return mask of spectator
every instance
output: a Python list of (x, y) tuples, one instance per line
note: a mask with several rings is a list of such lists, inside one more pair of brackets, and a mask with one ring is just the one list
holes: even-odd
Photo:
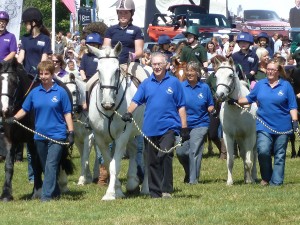
[(62, 39), (63, 38), (59, 35), (56, 35), (55, 48), (55, 54), (59, 54), (62, 55), (64, 54), (65, 44)]
[(65, 66), (66, 66), (64, 61), (62, 55), (57, 54), (53, 54), (52, 56), (52, 60), (55, 68), (54, 73), (54, 77), (58, 77), (61, 78), (65, 76), (66, 74), (67, 76), (67, 71), (65, 70)]
[(212, 68), (211, 62), (211, 58), (212, 58), (217, 55), (215, 43), (214, 45), (214, 42), (210, 41), (206, 43), (207, 58), (208, 68)]
[[(295, 0), (295, 7), (291, 8), (289, 14), (289, 21), (291, 28), (300, 28), (300, 0)], [(299, 31), (292, 31), (291, 34), (293, 41), (296, 36), (296, 35), (300, 33)]]
[(144, 55), (141, 59), (141, 64), (147, 66), (151, 66), (151, 51), (148, 49), (144, 49)]
[(222, 55), (225, 56), (226, 56), (226, 54), (229, 48), (229, 35), (225, 34), (221, 36), (222, 44)]

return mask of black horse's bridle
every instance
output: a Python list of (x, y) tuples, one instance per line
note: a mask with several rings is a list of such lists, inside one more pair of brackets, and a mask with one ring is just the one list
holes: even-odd
[(221, 83), (217, 84), (217, 88), (219, 86), (223, 86), (228, 89), (229, 93), (228, 92), (228, 96), (233, 93), (233, 92), (235, 88), (234, 77), (235, 79), (235, 72), (233, 68), (229, 66), (222, 66), (218, 67), (218, 70), (222, 68), (230, 69), (233, 73), (230, 75), (234, 75), (232, 77), (231, 83), (229, 85)]
[(73, 101), (73, 113), (72, 113), (74, 116), (74, 113), (81, 113), (82, 109), (83, 109), (82, 106), (79, 101), (81, 99), (81, 95), (77, 84), (75, 80), (72, 80), (68, 82), (64, 82), (65, 85), (70, 84), (75, 85), (76, 92), (74, 94), (73, 92), (71, 93), (72, 97), (72, 100), (74, 96), (76, 96), (76, 100), (75, 104)]

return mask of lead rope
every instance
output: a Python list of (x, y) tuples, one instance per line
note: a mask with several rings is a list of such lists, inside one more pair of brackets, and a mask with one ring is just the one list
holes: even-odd
[[(253, 116), (254, 116), (255, 120), (256, 118), (260, 123), (271, 131), (276, 134), (282, 135), (286, 135), (291, 133), (292, 131), (293, 133), (293, 129), (292, 129), (288, 131), (280, 132), (276, 131), (270, 127), (260, 118), (253, 114), (247, 109), (238, 104), (239, 103), (234, 102), (235, 105), (244, 111), (245, 111)], [(299, 137), (300, 137), (300, 133), (298, 129), (296, 132), (298, 136)]]
[(15, 123), (27, 130), (44, 138), (48, 140), (57, 144), (64, 145), (69, 145), (69, 142), (61, 142), (50, 138), (44, 135), (29, 128), (24, 125), (18, 121), (16, 120), (14, 120)]
[[(132, 120), (135, 126), (142, 136), (157, 150), (163, 153), (169, 153), (171, 152), (178, 147), (182, 145), (182, 139), (180, 136), (180, 139), (178, 143), (174, 146), (168, 150), (166, 148), (165, 150), (161, 149), (152, 142), (142, 131), (134, 119), (132, 117)], [(122, 115), (120, 114), (116, 111), (114, 111), (116, 115), (118, 115), (121, 119)]]

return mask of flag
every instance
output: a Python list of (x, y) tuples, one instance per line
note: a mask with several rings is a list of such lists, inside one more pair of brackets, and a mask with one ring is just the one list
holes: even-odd
[(5, 11), (9, 14), (10, 20), (7, 26), (7, 30), (15, 35), (15, 36), (18, 42), (20, 34), (20, 29), (22, 13), (23, 0), (6, 1), (2, 1), (0, 0), (0, 11)]
[(73, 15), (77, 14), (76, 13), (75, 0), (61, 0), (66, 6)]

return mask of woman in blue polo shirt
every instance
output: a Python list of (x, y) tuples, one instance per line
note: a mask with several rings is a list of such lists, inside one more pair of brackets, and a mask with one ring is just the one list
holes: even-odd
[(186, 103), (187, 123), (190, 130), (190, 140), (183, 143), (183, 145), (176, 150), (178, 158), (180, 162), (183, 166), (185, 171), (185, 175), (184, 182), (187, 183), (194, 184), (198, 183), (200, 172), (202, 156), (204, 145), (205, 137), (208, 131), (209, 124), (210, 120), (209, 117), (209, 113), (216, 115), (217, 113), (214, 108), (214, 104), (212, 95), (209, 86), (201, 81), (200, 80), (200, 71), (201, 69), (200, 64), (194, 61), (190, 61), (187, 65), (187, 80), (182, 83)]
[[(285, 70), (277, 61), (271, 60), (267, 65), (266, 71), (267, 77), (258, 81), (252, 91), (245, 98), (241, 98), (237, 101), (233, 100), (231, 104), (235, 101), (242, 105), (257, 102), (258, 107), (257, 116), (265, 123), (263, 124), (258, 120), (256, 121), (257, 139), (257, 149), (261, 175), (262, 178), (261, 185), (283, 185), (286, 153), (289, 135), (293, 130), (298, 131), (298, 116), (296, 98), (292, 87), (289, 82), (281, 78), (285, 76)], [(274, 154), (274, 164), (272, 169), (272, 151)]]
[[(53, 62), (46, 60), (48, 61), (43, 61), (38, 65), (38, 69), (41, 82), (41, 85), (33, 89), (29, 94), (22, 105), (22, 109), (18, 111), (14, 117), (7, 119), (7, 123), (12, 123), (16, 120), (20, 120), (29, 112), (33, 110), (35, 114), (35, 131), (57, 141), (63, 142), (67, 139), (71, 146), (74, 142), (74, 132), (71, 112), (72, 112), (71, 104), (67, 93), (64, 88), (61, 87), (53, 81), (54, 72), (55, 68)], [(60, 144), (55, 143), (35, 134), (34, 137), (36, 149), (44, 172), (44, 177), (41, 200), (46, 201), (60, 197), (60, 190), (57, 181), (61, 157), (64, 150), (64, 147)]]
[(135, 6), (133, 0), (119, 0), (116, 7), (119, 23), (115, 25), (108, 28), (105, 35), (103, 46), (110, 46), (114, 47), (119, 41), (122, 43), (122, 50), (119, 57), (120, 64), (126, 64), (128, 61), (129, 56), (132, 62), (133, 61), (139, 62), (138, 58), (143, 57), (144, 36), (140, 28), (132, 24), (132, 18), (135, 11)]

